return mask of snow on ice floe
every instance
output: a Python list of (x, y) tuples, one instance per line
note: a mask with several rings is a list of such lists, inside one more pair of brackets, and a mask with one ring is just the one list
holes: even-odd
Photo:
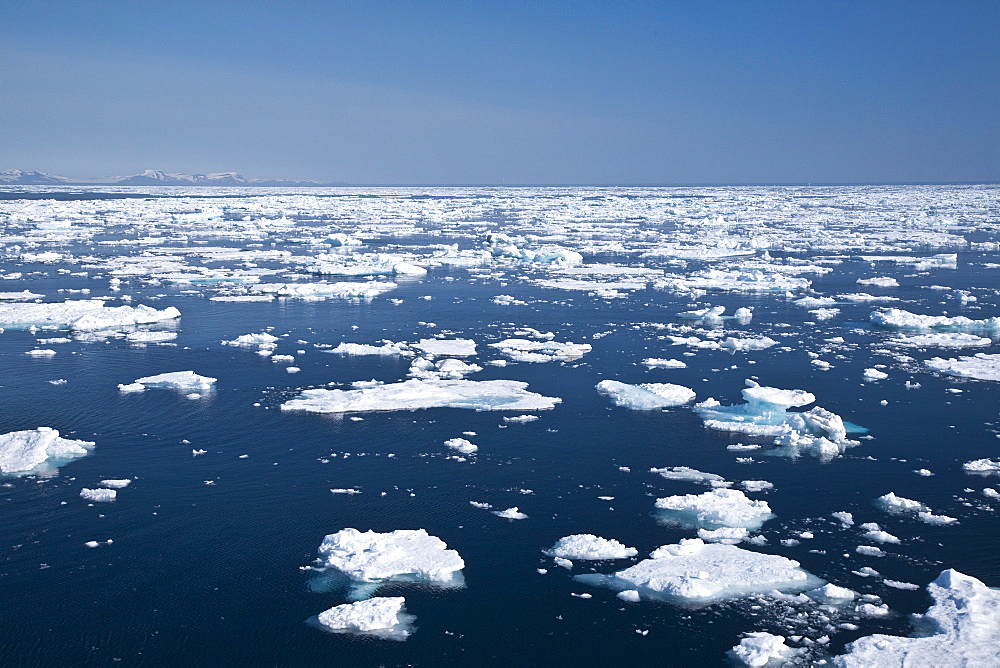
[(85, 456), (94, 448), (95, 443), (86, 441), (61, 438), (58, 431), (49, 427), (40, 427), (36, 429), (10, 432), (0, 435), (0, 473), (7, 475), (23, 475), (35, 472), (52, 470), (75, 459)]
[(683, 368), (687, 368), (687, 364), (681, 360), (660, 358), (646, 358), (641, 362), (650, 369), (657, 368), (672, 369)]
[(443, 407), (468, 409), (480, 411), (497, 410), (529, 411), (551, 409), (561, 402), (561, 398), (547, 397), (527, 391), (527, 383), (509, 380), (476, 381), (462, 380), (434, 380), (412, 379), (406, 381), (353, 390), (304, 389), (299, 396), (280, 405), (282, 410), (322, 413), (338, 413), (407, 410)]
[(182, 315), (176, 307), (169, 307), (159, 310), (144, 305), (109, 307), (99, 300), (69, 300), (59, 303), (0, 303), (0, 327), (15, 328), (42, 327), (49, 326), (80, 331), (92, 331), (116, 329), (154, 323), (178, 318)]
[(888, 328), (920, 330), (957, 330), (980, 331), (995, 331), (1000, 330), (1000, 317), (976, 320), (963, 316), (932, 316), (915, 314), (904, 310), (892, 308), (879, 311), (874, 311), (869, 315), (872, 323)]
[(198, 375), (192, 371), (182, 371), (178, 372), (169, 372), (137, 379), (130, 384), (118, 384), (118, 390), (124, 393), (141, 392), (148, 388), (162, 388), (188, 392), (202, 392), (212, 390), (217, 379)]
[(367, 598), (384, 582), (406, 582), (430, 584), (441, 587), (457, 587), (465, 584), (461, 571), (466, 565), (455, 550), (447, 549), (446, 543), (439, 538), (428, 534), (425, 529), (409, 530), (396, 530), (388, 533), (362, 532), (352, 528), (346, 528), (336, 533), (327, 535), (320, 545), (317, 570), (334, 569), (353, 582), (372, 586), (352, 588), (357, 598)]
[(116, 499), (117, 493), (115, 489), (101, 488), (92, 489), (88, 488), (82, 488), (79, 495), (85, 500), (92, 502), (111, 502)]
[(549, 550), (543, 550), (544, 555), (572, 560), (599, 560), (622, 559), (638, 555), (638, 549), (628, 547), (613, 539), (607, 539), (590, 534), (576, 534), (560, 538)]
[(746, 634), (739, 644), (731, 649), (727, 654), (739, 665), (755, 667), (759, 667), (769, 665), (783, 665), (793, 660), (802, 650), (791, 647), (785, 644), (785, 640), (783, 636), (771, 634), (766, 632), (751, 632)]
[(967, 462), (963, 464), (963, 470), (968, 473), (973, 473), (987, 475), (991, 474), (996, 475), (1000, 475), (1000, 459), (995, 460), (984, 458)]
[(744, 292), (788, 292), (807, 289), (811, 285), (811, 281), (805, 278), (788, 276), (777, 272), (707, 269), (686, 276), (669, 276), (654, 282), (654, 288), (684, 293), (698, 290)]
[(636, 590), (648, 597), (665, 599), (674, 603), (702, 604), (766, 593), (775, 590), (783, 592), (799, 592), (821, 586), (825, 582), (802, 569), (798, 562), (777, 555), (763, 554), (724, 544), (708, 544), (696, 537), (658, 548), (651, 553), (649, 558), (627, 569), (609, 575), (591, 574), (574, 576), (576, 580), (592, 585), (605, 586), (618, 590)]
[(612, 380), (603, 380), (598, 383), (596, 387), (599, 392), (609, 398), (614, 405), (634, 410), (651, 410), (682, 405), (695, 399), (696, 393), (688, 387), (666, 383), (651, 383), (632, 385)]
[(834, 664), (843, 668), (906, 666), (936, 668), (943, 666), (1000, 666), (1000, 591), (987, 587), (982, 581), (949, 568), (926, 587), (934, 602), (925, 614), (914, 616), (915, 634), (909, 637), (894, 636), (879, 634), (863, 637), (849, 644), (846, 653), (834, 658)]
[(412, 347), (425, 354), (430, 356), (461, 357), (474, 356), (477, 354), (475, 341), (468, 339), (423, 339), (412, 345)]
[(417, 618), (404, 612), (405, 597), (377, 597), (369, 599), (335, 606), (319, 614), (315, 621), (325, 630), (335, 633), (366, 636), (399, 641), (405, 640), (414, 631), (412, 624)]
[(937, 357), (925, 360), (924, 364), (929, 368), (946, 375), (979, 380), (1000, 381), (1000, 354), (978, 353), (974, 356), (965, 356), (947, 359)]
[(464, 454), (470, 454), (474, 453), (478, 450), (478, 446), (463, 438), (453, 438), (445, 441), (444, 445), (449, 448), (453, 449)]
[(527, 519), (528, 515), (520, 511), (518, 507), (511, 507), (501, 511), (493, 510), (492, 514), (505, 519), (516, 520)]
[(891, 345), (906, 347), (923, 348), (927, 347), (952, 348), (982, 347), (992, 345), (992, 339), (962, 332), (941, 332), (926, 334), (903, 336), (888, 339), (884, 343)]
[(346, 342), (342, 342), (334, 348), (324, 351), (329, 353), (352, 356), (412, 356), (415, 354), (406, 348), (406, 344), (386, 340), (380, 345), (363, 344)]
[(701, 529), (713, 530), (723, 528), (740, 528), (757, 531), (764, 522), (775, 517), (766, 501), (750, 500), (742, 491), (724, 488), (716, 488), (700, 494), (677, 495), (657, 499), (655, 503), (656, 517), (660, 520)]
[(563, 343), (552, 341), (537, 341), (519, 338), (510, 338), (499, 342), (489, 344), (490, 347), (497, 348), (500, 352), (514, 361), (539, 363), (554, 361), (566, 361), (578, 359), (592, 350), (592, 346), (588, 344), (577, 344), (570, 342)]

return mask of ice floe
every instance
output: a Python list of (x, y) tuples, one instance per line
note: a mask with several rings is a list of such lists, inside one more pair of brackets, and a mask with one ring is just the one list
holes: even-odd
[(758, 667), (771, 665), (782, 665), (794, 659), (802, 650), (785, 645), (785, 637), (764, 632), (752, 632), (746, 634), (737, 646), (733, 647), (727, 654), (739, 665)]
[(85, 500), (92, 502), (110, 502), (116, 499), (117, 493), (115, 489), (99, 488), (92, 489), (88, 488), (82, 488), (79, 495)]
[(835, 665), (845, 668), (876, 666), (924, 666), (931, 668), (946, 666), (1000, 666), (1000, 591), (987, 587), (982, 581), (949, 568), (942, 572), (927, 588), (935, 603), (925, 613), (914, 617), (915, 632), (910, 638), (880, 634), (863, 637), (849, 644), (846, 653), (834, 658)]
[(976, 320), (963, 316), (935, 316), (915, 314), (904, 310), (892, 308), (879, 311), (875, 311), (870, 314), (870, 319), (873, 323), (887, 328), (921, 330), (930, 330), (934, 329), (943, 330), (992, 331), (1000, 330), (1000, 317)]
[(651, 383), (632, 385), (612, 380), (603, 380), (596, 385), (597, 391), (606, 396), (617, 406), (628, 408), (634, 410), (650, 410), (682, 405), (693, 400), (696, 395), (694, 391), (684, 386), (666, 383)]
[(108, 307), (101, 300), (88, 300), (76, 301), (69, 300), (59, 303), (0, 303), (0, 327), (21, 328), (49, 326), (81, 331), (90, 331), (118, 329), (176, 319), (181, 316), (180, 310), (172, 306), (159, 310), (144, 305)]
[(992, 339), (962, 332), (942, 332), (916, 335), (902, 336), (889, 339), (885, 343), (898, 346), (920, 348), (928, 347), (951, 348), (984, 347), (992, 344)]
[(535, 362), (565, 361), (577, 359), (590, 352), (593, 347), (589, 344), (576, 344), (571, 342), (561, 343), (553, 341), (536, 341), (518, 338), (510, 338), (499, 342), (489, 344), (490, 347), (497, 348), (500, 352), (514, 361), (523, 362)]
[(767, 502), (749, 499), (742, 491), (723, 488), (717, 488), (699, 494), (678, 495), (656, 499), (655, 505), (657, 518), (663, 520), (697, 528), (712, 530), (722, 528), (743, 528), (751, 530), (759, 529), (764, 522), (774, 517)]
[(181, 371), (164, 373), (137, 379), (130, 384), (119, 384), (118, 388), (122, 393), (141, 392), (148, 388), (163, 388), (183, 392), (204, 392), (212, 390), (217, 379), (199, 375), (191, 371)]
[(76, 459), (84, 456), (94, 449), (95, 443), (86, 441), (61, 438), (58, 431), (50, 427), (39, 427), (33, 430), (26, 430), (10, 432), (0, 435), (0, 473), (5, 474), (22, 475), (33, 472), (50, 470)]
[(572, 560), (598, 560), (621, 559), (632, 557), (638, 554), (638, 549), (627, 547), (615, 539), (607, 539), (590, 534), (576, 534), (561, 538), (550, 548), (542, 552), (548, 556)]
[(974, 356), (965, 356), (947, 359), (941, 358), (931, 358), (924, 362), (927, 367), (943, 374), (963, 378), (968, 378), (978, 380), (1000, 381), (1000, 354), (978, 353)]
[(358, 635), (394, 640), (405, 640), (413, 631), (412, 624), (417, 618), (404, 612), (405, 597), (376, 597), (371, 599), (338, 605), (322, 612), (316, 618), (319, 625), (325, 630), (335, 633)]

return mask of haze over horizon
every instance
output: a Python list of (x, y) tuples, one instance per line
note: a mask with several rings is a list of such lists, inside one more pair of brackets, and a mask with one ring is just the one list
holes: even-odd
[(258, 178), (405, 184), (940, 182), (1000, 180), (1000, 2), (754, 3), (508, 3), (492, 5), (439, 2), (349, 4), (334, 2), (249, 3), (231, 6), (190, 2), (136, 5), (120, 2), (14, 2), (8, 3), (0, 30), (0, 80), (6, 99), (0, 110), (0, 169), (37, 170), (81, 180), (136, 174), (148, 168), (189, 174), (234, 171)]

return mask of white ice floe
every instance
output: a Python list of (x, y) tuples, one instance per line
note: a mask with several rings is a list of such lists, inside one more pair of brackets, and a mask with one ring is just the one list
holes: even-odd
[(475, 341), (468, 339), (423, 339), (412, 345), (414, 348), (427, 355), (431, 356), (454, 357), (460, 357), (473, 356), (477, 354)]
[(10, 432), (0, 435), (0, 474), (23, 474), (55, 468), (63, 464), (86, 455), (93, 449), (95, 444), (91, 442), (61, 438), (58, 431), (49, 427), (38, 427), (37, 429)]
[(743, 292), (787, 292), (806, 289), (811, 285), (811, 281), (805, 278), (788, 276), (778, 272), (771, 273), (757, 270), (750, 271), (707, 269), (685, 276), (669, 276), (654, 283), (655, 288), (685, 293), (695, 290), (709, 290)]
[(885, 343), (898, 346), (921, 348), (927, 347), (950, 348), (984, 347), (992, 344), (992, 339), (963, 332), (936, 332), (927, 334), (909, 335), (904, 335), (889, 339)]
[(137, 379), (130, 384), (119, 384), (119, 390), (125, 393), (141, 391), (147, 388), (162, 388), (185, 392), (199, 391), (203, 392), (212, 390), (217, 379), (198, 375), (192, 371), (181, 371), (179, 372), (170, 372)]
[(238, 336), (233, 340), (227, 341), (222, 341), (223, 345), (242, 347), (254, 347), (268, 349), (276, 347), (279, 337), (265, 332), (261, 333), (251, 333)]
[(461, 571), (466, 564), (455, 550), (447, 549), (446, 543), (439, 538), (429, 535), (424, 529), (410, 530), (397, 530), (388, 533), (362, 532), (352, 528), (347, 528), (326, 536), (319, 547), (319, 567), (335, 569), (353, 581), (365, 583), (400, 582), (416, 582), (433, 584), (437, 586), (460, 586), (463, 582)]
[(678, 467), (651, 468), (650, 472), (655, 473), (669, 480), (676, 480), (721, 486), (727, 484), (725, 480), (722, 476), (715, 474), (703, 472), (686, 466), (676, 466)]
[(834, 658), (835, 665), (845, 668), (902, 666), (936, 668), (943, 666), (1000, 666), (1000, 591), (987, 587), (982, 581), (949, 568), (943, 572), (926, 588), (935, 601), (925, 614), (914, 616), (915, 634), (909, 638), (879, 634), (863, 637), (849, 644), (845, 654)]
[(863, 373), (863, 378), (867, 381), (874, 381), (883, 380), (888, 378), (888, 374), (875, 368), (866, 368)]
[(976, 320), (963, 316), (950, 317), (946, 316), (932, 316), (915, 314), (904, 310), (892, 308), (879, 311), (875, 311), (870, 314), (870, 319), (873, 323), (886, 327), (900, 329), (927, 330), (935, 329), (946, 330), (991, 331), (1000, 330), (1000, 317)]
[(259, 284), (252, 287), (255, 292), (270, 294), (281, 297), (296, 298), (306, 300), (321, 300), (330, 298), (339, 299), (353, 299), (368, 300), (376, 297), (397, 287), (396, 283), (391, 282), (369, 281), (367, 282), (338, 282), (334, 283), (320, 282), (273, 284)]
[(757, 667), (766, 666), (770, 663), (774, 665), (782, 665), (794, 659), (802, 650), (793, 648), (785, 644), (785, 638), (779, 635), (775, 635), (765, 632), (752, 632), (746, 634), (739, 644), (731, 649), (727, 654), (739, 665)]
[(117, 329), (175, 319), (182, 315), (175, 306), (159, 310), (144, 305), (109, 307), (99, 300), (68, 300), (60, 303), (30, 303), (0, 304), (0, 327), (21, 328), (49, 326), (81, 331), (91, 331)]
[(592, 350), (592, 346), (588, 344), (577, 344), (570, 342), (563, 343), (552, 341), (541, 341), (518, 338), (510, 338), (499, 342), (489, 344), (490, 347), (497, 348), (500, 352), (514, 361), (539, 363), (554, 361), (564, 361), (578, 359)]
[(682, 405), (695, 399), (696, 393), (688, 387), (666, 383), (651, 383), (632, 385), (612, 380), (603, 380), (598, 383), (596, 387), (598, 391), (608, 397), (615, 405), (635, 410), (650, 410)]
[(697, 531), (698, 538), (710, 543), (719, 543), (735, 545), (748, 539), (750, 534), (748, 529), (740, 527), (723, 527), (716, 529), (707, 529), (699, 528)]
[(136, 331), (126, 335), (126, 341), (135, 344), (163, 343), (176, 339), (178, 335), (176, 332), (170, 332), (164, 331), (160, 332), (144, 331)]
[(114, 489), (122, 489), (128, 486), (133, 481), (130, 479), (107, 479), (99, 481), (101, 485), (107, 488)]
[(435, 379), (452, 380), (462, 379), (467, 375), (483, 370), (481, 366), (450, 357), (436, 361), (425, 357), (419, 357), (412, 362), (408, 374), (412, 378), (431, 380)]
[(496, 410), (532, 411), (550, 409), (562, 401), (558, 398), (548, 397), (527, 391), (527, 383), (513, 380), (473, 381), (465, 380), (431, 380), (413, 379), (406, 381), (353, 390), (325, 389), (304, 390), (299, 396), (280, 405), (282, 410), (322, 413), (337, 413), (408, 410), (442, 407), (470, 409), (479, 411)]
[(724, 527), (757, 530), (765, 521), (775, 517), (766, 501), (750, 500), (742, 491), (722, 488), (718, 488), (699, 494), (678, 495), (656, 499), (656, 516), (661, 519), (694, 527), (712, 530)]
[(336, 347), (323, 352), (326, 352), (343, 355), (364, 356), (412, 356), (414, 353), (406, 348), (406, 344), (389, 341), (384, 341), (380, 346), (365, 344), (342, 342)]
[(528, 518), (528, 515), (520, 511), (518, 507), (511, 507), (501, 511), (490, 511), (495, 515), (504, 519), (519, 520)]
[(629, 590), (624, 590), (617, 593), (616, 597), (623, 601), (627, 602), (636, 603), (640, 601), (641, 599), (640, 593), (636, 590), (632, 589), (627, 589)]
[(860, 278), (855, 282), (860, 285), (867, 285), (881, 287), (899, 287), (899, 283), (898, 280), (892, 277), (874, 277), (870, 278)]
[(58, 353), (54, 350), (48, 349), (35, 349), (24, 352), (25, 354), (33, 357), (51, 357), (56, 355)]
[(858, 595), (856, 591), (829, 583), (816, 589), (805, 592), (807, 596), (816, 600), (826, 603), (838, 603), (853, 601)]
[(662, 546), (651, 553), (650, 557), (627, 569), (608, 575), (591, 574), (575, 576), (578, 581), (623, 590), (636, 590), (651, 597), (664, 598), (672, 602), (701, 604), (765, 593), (775, 590), (786, 592), (798, 592), (822, 585), (823, 581), (802, 569), (798, 562), (779, 556), (753, 552), (732, 545), (718, 544), (706, 544), (702, 539), (682, 539), (679, 543)]
[(890, 492), (875, 500), (874, 504), (878, 508), (886, 512), (898, 514), (903, 513), (929, 512), (930, 508), (921, 502), (903, 497), (897, 496), (894, 492)]
[(681, 360), (657, 358), (648, 358), (643, 360), (643, 364), (650, 368), (687, 368), (687, 364)]
[(319, 614), (316, 619), (323, 629), (336, 633), (368, 636), (385, 639), (404, 640), (413, 632), (412, 624), (417, 617), (405, 613), (404, 605), (406, 600), (402, 597), (378, 597), (335, 606)]
[(540, 419), (538, 415), (527, 415), (513, 416), (504, 416), (502, 420), (506, 423), (526, 423), (535, 421)]
[(933, 358), (925, 361), (926, 366), (941, 373), (952, 376), (980, 380), (1000, 381), (1000, 354), (993, 354), (979, 353), (974, 356), (965, 356), (951, 359)]
[(968, 473), (1000, 475), (1000, 459), (995, 460), (986, 458), (965, 462), (962, 467), (964, 471)]
[(542, 552), (548, 556), (574, 560), (601, 560), (629, 558), (638, 554), (638, 549), (627, 547), (615, 539), (607, 539), (590, 534), (577, 534), (560, 538), (551, 548)]
[(448, 447), (464, 454), (470, 454), (474, 453), (478, 450), (478, 446), (463, 438), (453, 438), (445, 441), (444, 446)]
[(91, 502), (110, 502), (116, 499), (117, 493), (115, 489), (99, 488), (94, 489), (84, 488), (80, 492), (81, 498)]

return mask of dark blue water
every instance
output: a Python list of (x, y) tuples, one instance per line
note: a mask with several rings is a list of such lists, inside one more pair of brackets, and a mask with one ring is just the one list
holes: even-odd
[[(691, 306), (687, 298), (648, 289), (616, 301), (489, 279), (470, 280), (463, 270), (437, 270), (369, 303), (327, 302), (218, 303), (175, 286), (129, 286), (136, 303), (180, 308), (177, 345), (137, 347), (120, 340), (53, 345), (55, 358), (29, 358), (35, 338), (61, 334), (7, 330), (0, 338), (0, 433), (45, 426), (98, 444), (91, 455), (63, 466), (57, 476), (9, 478), (0, 490), (2, 664), (7, 665), (527, 665), (591, 665), (623, 661), (715, 666), (746, 631), (764, 630), (791, 636), (793, 607), (769, 601), (737, 601), (690, 609), (651, 600), (632, 605), (572, 580), (573, 574), (619, 570), (631, 562), (581, 562), (569, 573), (540, 554), (561, 536), (591, 532), (639, 548), (640, 555), (693, 534), (685, 528), (658, 525), (651, 513), (655, 497), (702, 492), (702, 487), (649, 474), (649, 467), (688, 466), (736, 480), (764, 479), (776, 487), (763, 495), (777, 517), (763, 526), (767, 552), (797, 559), (808, 571), (839, 585), (880, 595), (895, 613), (887, 619), (853, 619), (860, 629), (833, 633), (832, 651), (863, 634), (909, 632), (905, 614), (925, 610), (930, 601), (922, 588), (944, 568), (955, 568), (993, 585), (1000, 583), (1000, 533), (995, 511), (978, 490), (997, 481), (963, 474), (961, 462), (998, 455), (998, 385), (947, 379), (872, 352), (889, 334), (867, 325), (871, 304), (843, 305), (839, 318), (806, 325), (807, 312), (776, 295), (708, 295), (702, 301), (729, 307), (755, 306), (754, 320), (740, 331), (779, 338), (780, 345), (764, 351), (732, 354), (670, 346), (649, 323), (677, 322), (674, 314)], [(594, 351), (575, 363), (489, 365), (471, 378), (527, 380), (530, 390), (564, 400), (534, 423), (505, 424), (501, 413), (440, 409), (362, 415), (363, 421), (279, 411), (278, 406), (302, 388), (374, 378), (388, 382), (404, 379), (408, 360), (339, 357), (312, 345), (420, 339), (446, 329), (479, 342), (480, 361), (498, 358), (485, 344), (508, 337), (514, 324), (556, 333), (556, 340), (592, 343)], [(466, 587), (457, 591), (389, 584), (378, 595), (404, 595), (418, 631), (404, 643), (323, 633), (304, 621), (347, 598), (345, 592), (314, 593), (306, 571), (323, 536), (346, 527), (384, 531), (423, 527), (464, 557)], [(872, 437), (830, 463), (728, 451), (726, 445), (767, 441), (706, 430), (688, 406), (644, 413), (611, 407), (593, 388), (600, 379), (681, 384), (726, 403), (738, 403), (745, 378), (813, 392), (819, 404), (870, 430)], [(988, 256), (962, 253), (958, 267), (912, 277), (912, 270), (847, 261), (812, 285), (823, 294), (864, 291), (902, 297), (915, 312), (962, 312), (948, 296), (922, 286), (998, 287)], [(195, 401), (164, 389), (123, 395), (115, 387), (141, 376), (188, 369), (218, 379), (215, 392)], [(880, 560), (853, 554), (860, 538), (828, 517), (843, 510), (903, 538)], [(961, 520), (958, 525), (937, 527), (877, 512), (871, 500), (891, 490)], [(249, 351), (220, 345), (220, 341), (269, 327), (282, 338), (276, 353), (296, 355), (297, 375)], [(66, 277), (47, 264), (15, 286), (55, 296), (55, 289), (87, 287), (106, 295), (106, 278)], [(135, 478), (114, 503), (87, 505), (78, 490), (107, 478)], [(451, 461), (442, 442), (470, 430), (480, 451), (466, 463)], [(887, 578), (920, 584), (919, 591), (896, 590), (850, 572), (871, 565)], [(846, 343), (821, 356), (834, 364), (827, 372), (810, 365), (806, 352), (839, 335)], [(469, 505), (469, 500), (522, 509), (530, 518), (511, 522)], [(903, 286), (889, 290), (855, 285), (857, 276), (896, 275)], [(645, 370), (644, 357), (676, 357), (689, 363), (685, 370)], [(545, 302), (504, 308), (489, 301), (496, 293)], [(996, 299), (984, 293), (971, 317), (997, 316)], [(886, 363), (889, 380), (862, 384), (862, 370)], [(790, 548), (779, 543), (805, 529), (816, 536)], [(90, 550), (84, 542), (111, 538), (114, 544)], [(918, 359), (954, 352), (904, 351)], [(0, 273), (26, 269), (9, 257)], [(330, 488), (361, 489), (358, 495), (330, 494)]]

